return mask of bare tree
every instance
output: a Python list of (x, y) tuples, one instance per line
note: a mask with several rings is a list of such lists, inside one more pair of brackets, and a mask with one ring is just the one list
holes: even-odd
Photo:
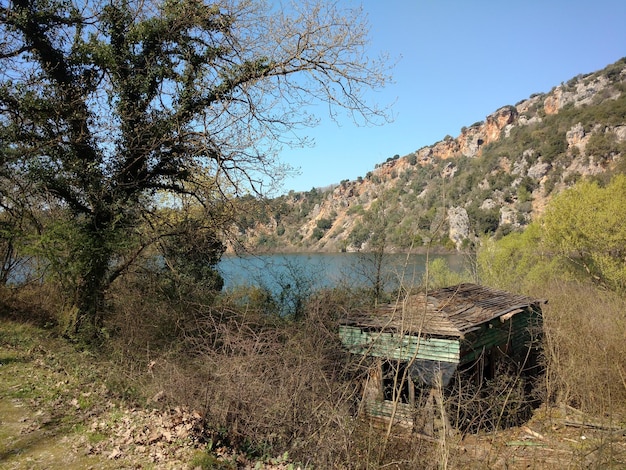
[(92, 0), (0, 0), (0, 129), (3, 172), (34, 183), (40, 194), (50, 197), (69, 213), (71, 236), (64, 237), (75, 274), (72, 305), (77, 313), (73, 330), (95, 333), (102, 324), (106, 289), (154, 238), (136, 236), (137, 229), (155, 206), (155, 194), (190, 195), (208, 211), (237, 194), (268, 192), (289, 170), (276, 158), (281, 146), (306, 144), (303, 129), (316, 123), (312, 105), (324, 103), (335, 120), (343, 110), (359, 124), (385, 118), (385, 112), (367, 103), (367, 91), (383, 86), (388, 78), (385, 58), (373, 60), (367, 57), (367, 30), (361, 10), (341, 10), (336, 2), (296, 2), (280, 6), (260, 0), (220, 0), (208, 3), (196, 0)]

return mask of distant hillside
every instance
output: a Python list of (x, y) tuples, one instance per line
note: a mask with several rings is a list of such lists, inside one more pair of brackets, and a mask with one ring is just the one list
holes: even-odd
[(584, 177), (606, 180), (614, 173), (626, 171), (626, 57), (600, 71), (575, 77), (544, 94), (536, 94), (514, 105), (502, 106), (484, 120), (462, 128), (459, 137), (446, 136), (443, 140), (404, 156), (395, 156), (353, 181), (343, 180), (331, 189), (296, 192), (267, 201), (244, 198), (239, 202), (243, 211), (236, 229), (239, 238), (252, 249), (274, 251), (349, 251), (366, 250), (376, 232), (383, 231), (386, 245), (395, 250), (417, 249), (430, 242), (445, 248), (463, 249), (484, 235), (499, 236), (524, 227), (541, 212), (551, 197)]

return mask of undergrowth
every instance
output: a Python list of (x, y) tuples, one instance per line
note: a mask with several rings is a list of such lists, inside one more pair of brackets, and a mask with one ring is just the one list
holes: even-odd
[[(95, 349), (60, 341), (54, 317), (55, 302), (42, 303), (32, 289), (3, 296), (2, 364), (18, 366), (21, 361), (37, 361), (44, 369), (36, 376), (22, 378), (10, 388), (11, 398), (20, 398), (43, 410), (59, 430), (81, 429), (87, 417), (99, 412), (106, 401), (119, 400), (134, 406), (167, 409), (185, 406), (202, 414), (204, 428), (198, 439), (235, 449), (251, 461), (268, 463), (274, 457), (286, 453), (303, 468), (440, 468), (447, 465), (468, 465), (458, 438), (430, 441), (396, 429), (391, 434), (361, 418), (359, 405), (367, 367), (359, 357), (349, 355), (341, 346), (337, 333), (338, 319), (356, 306), (354, 297), (343, 289), (320, 290), (307, 299), (305, 314), (296, 318), (269, 314), (263, 304), (231, 302), (232, 293), (203, 303), (199, 297), (167, 303), (156, 284), (137, 282), (117, 286), (110, 294), (113, 315), (107, 325), (110, 342)], [(544, 422), (560, 423), (556, 410), (563, 405), (581, 412), (609, 429), (626, 427), (626, 324), (623, 314), (625, 307), (624, 298), (588, 284), (557, 282), (532, 287), (530, 295), (550, 300), (544, 308), (543, 364), (547, 373), (535, 386), (534, 392), (544, 403), (541, 411)], [(617, 469), (624, 456), (616, 451), (622, 435), (612, 433), (599, 439), (604, 447), (593, 451), (593, 460)], [(506, 415), (492, 406), (500, 406), (496, 396), (475, 406), (496, 410), (493, 416), (517, 424), (510, 410), (527, 408), (522, 394), (506, 392), (503, 396), (516, 398), (506, 403)], [(198, 466), (209, 468), (230, 468), (211, 454), (196, 454)], [(60, 404), (73, 411), (69, 415), (59, 411)], [(89, 438), (95, 442), (104, 438), (96, 433)], [(471, 432), (478, 435), (487, 428), (477, 427)], [(588, 453), (579, 463), (589, 463)]]

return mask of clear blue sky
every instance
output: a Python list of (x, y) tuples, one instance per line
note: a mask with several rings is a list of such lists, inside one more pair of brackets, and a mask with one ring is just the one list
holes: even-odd
[[(283, 191), (301, 191), (363, 176), (379, 163), (396, 154), (403, 156), (424, 146), (433, 144), (447, 135), (458, 136), (461, 128), (481, 120), (501, 106), (514, 104), (536, 92), (545, 92), (579, 74), (594, 72), (626, 56), (626, 0), (386, 0), (364, 0), (362, 4), (371, 26), (372, 53), (383, 50), (400, 59), (392, 74), (396, 82), (374, 97), (382, 104), (394, 102), (395, 122), (377, 127), (356, 127), (349, 118), (339, 126), (323, 116), (320, 126), (304, 132), (316, 141), (313, 148), (284, 150), (280, 157), (282, 161), (300, 169), (301, 174), (284, 181)], [(339, 0), (340, 4), (355, 6), (359, 1)]]

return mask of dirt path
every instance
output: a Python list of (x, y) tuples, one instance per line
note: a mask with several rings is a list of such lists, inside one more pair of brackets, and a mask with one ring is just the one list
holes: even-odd
[[(53, 423), (48, 422), (43, 413), (33, 412), (20, 399), (10, 399), (4, 396), (0, 400), (0, 468), (13, 469), (75, 469), (98, 468), (114, 468), (111, 461), (103, 461), (102, 456), (89, 454), (82, 451), (83, 437), (74, 432), (65, 433), (57, 432)], [(4, 371), (0, 371), (0, 382), (5, 380)]]
[[(11, 322), (0, 321), (0, 469), (83, 469), (158, 468), (187, 469), (197, 448), (190, 439), (190, 432), (199, 417), (179, 410), (171, 413), (154, 410), (138, 410), (126, 407), (114, 399), (104, 385), (95, 376), (96, 365), (88, 354), (77, 352), (61, 341), (50, 337), (36, 328)], [(179, 418), (164, 419), (170, 414)]]

